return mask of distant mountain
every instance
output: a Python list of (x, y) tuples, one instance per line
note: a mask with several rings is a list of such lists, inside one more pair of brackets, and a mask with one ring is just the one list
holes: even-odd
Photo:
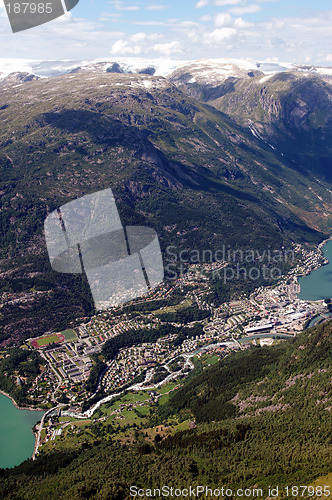
[[(171, 82), (157, 76), (101, 71), (92, 68), (57, 77), (37, 79), (29, 78), (29, 73), (14, 73), (0, 80), (0, 113), (2, 126), (0, 132), (0, 181), (1, 203), (0, 248), (0, 291), (9, 294), (0, 321), (3, 337), (30, 335), (68, 326), (68, 322), (92, 313), (92, 303), (86, 283), (80, 278), (54, 273), (49, 266), (43, 234), (43, 222), (49, 212), (75, 198), (109, 187), (114, 190), (124, 224), (146, 224), (157, 229), (164, 252), (167, 245), (174, 244), (179, 248), (219, 249), (223, 244), (245, 248), (276, 248), (296, 242), (316, 243), (331, 231), (332, 188), (323, 169), (301, 170), (290, 155), (283, 155), (256, 134), (213, 107), (188, 96)], [(250, 82), (263, 76), (247, 77)]]
[(118, 58), (86, 60), (44, 60), (0, 58), (0, 78), (3, 78), (14, 72), (35, 74), (37, 77), (46, 78), (84, 71), (101, 73), (106, 72), (137, 74), (154, 74), (157, 76), (166, 76), (183, 64), (183, 61), (175, 60), (167, 60), (161, 59), (153, 60), (141, 58)]
[(237, 123), (250, 129), (255, 137), (259, 137), (293, 163), (295, 169), (332, 181), (332, 68), (320, 68), (305, 66), (294, 66), (282, 72), (273, 72), (264, 75), (259, 64), (254, 72), (248, 68), (209, 62), (198, 61), (181, 67), (168, 77), (171, 82), (191, 96), (209, 104), (231, 116)]
[(200, 74), (204, 69), (204, 74), (209, 78), (216, 79), (221, 81), (227, 77), (234, 77), (257, 71), (267, 75), (292, 70), (332, 75), (332, 68), (324, 68), (286, 63), (264, 62), (242, 59), (219, 58), (215, 59), (204, 59), (196, 61), (191, 61), (160, 59), (152, 59), (133, 57), (116, 57), (112, 58), (102, 58), (90, 60), (42, 60), (28, 59), (0, 58), (0, 78), (4, 78), (11, 73), (30, 73), (42, 78), (52, 77), (80, 71), (109, 72), (135, 74), (140, 73), (166, 77), (178, 70), (180, 76), (184, 70), (189, 73), (193, 73), (190, 79), (194, 77), (200, 79)]
[(240, 79), (248, 80), (260, 75), (263, 83), (276, 75), (284, 73), (293, 73), (301, 76), (316, 75), (331, 82), (332, 74), (332, 68), (310, 66), (286, 63), (282, 64), (263, 62), (257, 62), (235, 59), (202, 59), (181, 64), (172, 73), (167, 75), (168, 80), (172, 81), (177, 86), (184, 89), (193, 96), (201, 100), (206, 99), (210, 100), (214, 97), (222, 97), (227, 87), (223, 88), (222, 84), (227, 81), (228, 87), (232, 81), (234, 83)]
[[(130, 486), (141, 488), (159, 488), (163, 485), (181, 489), (203, 485), (213, 489), (233, 490), (228, 498), (243, 498), (243, 489), (262, 490), (262, 494), (256, 493), (255, 498), (272, 498), (268, 493), (268, 487), (278, 488), (286, 497), (286, 487), (295, 486), (293, 498), (300, 498), (299, 490), (311, 492), (307, 497), (317, 499), (326, 496), (331, 485), (332, 448), (331, 439), (331, 342), (332, 324), (330, 322), (299, 334), (294, 339), (272, 347), (258, 347), (232, 354), (213, 366), (203, 369), (198, 360), (195, 370), (181, 388), (173, 392), (168, 403), (164, 395), (156, 404), (150, 403), (150, 420), (147, 426), (117, 424), (96, 420), (89, 427), (88, 440), (83, 440), (81, 430), (60, 441), (58, 451), (41, 454), (34, 463), (30, 459), (12, 470), (0, 471), (0, 497), (5, 499), (22, 498), (31, 498), (35, 500), (80, 498), (126, 500), (131, 498)], [(322, 489), (306, 489), (309, 485), (322, 486)], [(180, 423), (174, 428), (173, 414)], [(170, 426), (174, 429), (167, 437)], [(325, 495), (321, 495), (325, 484)]]

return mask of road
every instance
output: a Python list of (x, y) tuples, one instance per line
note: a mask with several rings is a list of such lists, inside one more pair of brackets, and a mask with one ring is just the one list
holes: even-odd
[(36, 460), (36, 455), (37, 455), (40, 444), (41, 438), (41, 433), (42, 431), (45, 418), (52, 412), (57, 410), (64, 406), (65, 405), (61, 404), (57, 406), (52, 408), (45, 413), (44, 414), (42, 417), (39, 427), (39, 429), (36, 438), (34, 450), (32, 457), (33, 460)]

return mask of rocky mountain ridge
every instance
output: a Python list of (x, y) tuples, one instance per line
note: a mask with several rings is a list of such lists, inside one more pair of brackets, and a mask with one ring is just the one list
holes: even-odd
[(326, 75), (332, 75), (332, 68), (328, 68), (289, 63), (281, 63), (240, 59), (221, 58), (215, 59), (204, 59), (193, 61), (159, 59), (129, 58), (118, 57), (116, 58), (103, 58), (91, 60), (43, 60), (21, 59), (0, 58), (0, 79), (5, 77), (12, 73), (26, 73), (33, 74), (41, 78), (45, 78), (83, 71), (90, 71), (99, 73), (108, 72), (135, 74), (146, 74), (167, 77), (180, 70), (180, 74), (184, 70), (188, 73), (193, 72), (191, 78), (198, 77), (203, 70), (206, 76), (223, 80), (228, 77), (245, 76), (249, 73), (258, 71), (266, 75), (288, 71)]
[[(0, 292), (11, 294), (9, 302), (4, 298), (0, 327), (6, 336), (42, 333), (51, 329), (65, 329), (72, 319), (92, 314), (88, 288), (81, 279), (52, 272), (48, 260), (43, 233), (43, 223), (48, 213), (72, 199), (109, 187), (113, 189), (124, 225), (148, 225), (157, 230), (163, 250), (171, 243), (178, 248), (221, 248), (222, 244), (244, 247), (270, 246), (274, 249), (293, 242), (317, 243), (331, 231), (332, 188), (319, 171), (301, 172), (292, 161), (224, 113), (191, 97), (165, 78), (143, 74), (101, 73), (91, 70), (54, 77), (28, 81), (4, 79), (0, 83), (0, 113), (2, 124), (0, 135), (1, 246), (0, 251)], [(30, 297), (31, 290), (44, 293)]]
[(223, 73), (220, 68), (209, 64), (205, 66), (194, 63), (176, 70), (168, 79), (184, 92), (193, 97), (208, 104), (225, 113), (241, 125), (248, 128), (254, 136), (263, 140), (273, 149), (294, 162), (294, 167), (302, 171), (319, 171), (324, 178), (330, 181), (332, 177), (332, 150), (331, 146), (332, 134), (332, 70), (302, 66), (298, 66), (283, 72), (272, 73), (265, 75), (259, 70), (239, 73), (235, 77), (232, 70)]

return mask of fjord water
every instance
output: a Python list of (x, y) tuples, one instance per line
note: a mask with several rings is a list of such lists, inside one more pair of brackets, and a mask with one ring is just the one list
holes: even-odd
[(35, 441), (34, 435), (32, 431), (33, 425), (42, 418), (43, 412), (39, 411), (19, 410), (13, 403), (10, 398), (0, 394), (0, 468), (6, 468), (13, 467), (20, 464), (26, 459), (31, 457), (33, 453)]
[(324, 256), (328, 259), (329, 263), (327, 265), (323, 266), (318, 269), (313, 271), (307, 276), (299, 278), (299, 283), (301, 287), (301, 291), (298, 297), (303, 300), (320, 300), (328, 298), (332, 298), (332, 240), (329, 240), (324, 246)]

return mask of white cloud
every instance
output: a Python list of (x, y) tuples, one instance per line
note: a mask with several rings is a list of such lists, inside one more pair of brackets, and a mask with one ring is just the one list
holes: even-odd
[(119, 39), (112, 45), (111, 52), (113, 55), (124, 56), (134, 55), (135, 56), (145, 53), (151, 50), (151, 44), (163, 38), (161, 34), (157, 33), (153, 33), (151, 34), (143, 32), (138, 32), (130, 36), (126, 39), (123, 37)]
[(119, 0), (114, 0), (110, 2), (109, 2), (112, 6), (114, 8), (118, 10), (125, 11), (137, 11), (141, 9), (136, 5), (123, 5), (123, 2)]
[(114, 43), (112, 47), (111, 52), (113, 55), (123, 56), (128, 55), (138, 55), (142, 53), (142, 49), (141, 47), (136, 45), (130, 44), (126, 41), (122, 40), (118, 40), (118, 41)]
[(214, 22), (215, 26), (219, 28), (224, 27), (231, 27), (239, 29), (239, 30), (253, 27), (255, 25), (252, 23), (248, 22), (242, 18), (240, 17), (234, 18), (227, 12), (224, 12), (217, 14), (214, 20)]
[(134, 25), (149, 26), (170, 26), (170, 24), (169, 22), (165, 22), (154, 20), (150, 20), (152, 21), (134, 21), (133, 23)]
[(261, 8), (258, 4), (249, 4), (251, 5), (244, 6), (234, 7), (230, 9), (230, 12), (235, 15), (240, 16), (245, 14), (256, 13), (262, 10), (262, 6)]
[(131, 36), (131, 41), (133, 41), (135, 43), (139, 43), (147, 39), (147, 34), (143, 32), (139, 32), (141, 33), (137, 33)]
[(153, 50), (161, 55), (165, 57), (171, 57), (174, 55), (183, 53), (183, 50), (179, 42), (175, 41), (171, 41), (173, 42), (166, 43), (162, 43), (156, 44), (153, 46)]
[(234, 19), (234, 27), (241, 29), (250, 28), (250, 27), (254, 27), (254, 23), (249, 22), (240, 17)]
[(211, 32), (209, 32), (205, 33), (204, 38), (204, 42), (209, 45), (218, 45), (224, 43), (224, 42), (229, 40), (234, 37), (237, 33), (237, 30), (233, 28), (223, 27), (225, 28), (218, 28)]
[(122, 13), (108, 12), (102, 12), (99, 18), (99, 21), (108, 21), (115, 22), (119, 20), (123, 15)]
[(214, 18), (210, 15), (205, 15), (201, 16), (199, 20), (202, 22), (208, 22), (212, 20)]
[(228, 26), (231, 24), (232, 24), (233, 19), (231, 15), (228, 13), (222, 12), (224, 13), (219, 13), (215, 18), (215, 26), (219, 27)]
[(145, 7), (146, 10), (150, 10), (157, 11), (169, 9), (171, 7), (168, 5), (149, 5)]
[(233, 5), (237, 5), (243, 3), (243, 0), (215, 0), (215, 5), (220, 6)]
[(195, 8), (201, 8), (206, 6), (209, 5), (209, 0), (199, 0), (197, 4), (196, 3)]

